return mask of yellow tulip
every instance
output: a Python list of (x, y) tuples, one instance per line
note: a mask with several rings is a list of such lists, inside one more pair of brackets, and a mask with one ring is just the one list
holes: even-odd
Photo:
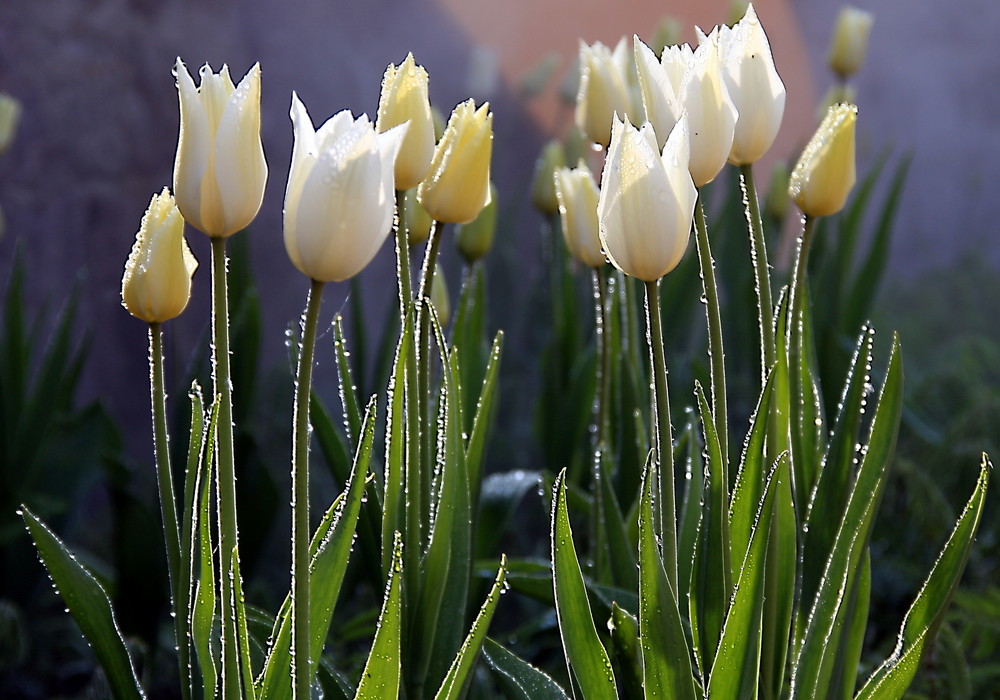
[(843, 79), (847, 78), (857, 72), (864, 63), (869, 37), (873, 21), (873, 14), (850, 6), (844, 6), (839, 13), (831, 43), (828, 60), (831, 69)]
[(489, 104), (485, 103), (477, 110), (472, 99), (458, 105), (451, 114), (444, 132), (435, 150), (429, 173), (418, 187), (418, 200), (434, 220), (446, 223), (463, 223), (473, 220), (490, 201), (490, 164), (492, 148), (492, 115), (489, 111)]
[(563, 167), (556, 170), (554, 174), (554, 184), (558, 199), (564, 239), (571, 254), (585, 265), (592, 268), (600, 267), (605, 264), (605, 257), (601, 245), (598, 215), (599, 191), (592, 173), (582, 162), (578, 167), (572, 169)]
[(428, 75), (425, 69), (416, 63), (411, 52), (398, 68), (391, 64), (386, 69), (382, 84), (375, 130), (381, 133), (403, 123), (410, 123), (395, 165), (396, 189), (408, 190), (418, 185), (427, 174), (435, 148), (434, 124), (428, 97)]
[(164, 188), (160, 195), (154, 195), (143, 218), (133, 246), (125, 266), (121, 292), (123, 306), (134, 316), (149, 323), (161, 323), (177, 316), (185, 309), (191, 295), (191, 279), (198, 265), (183, 235), (184, 221), (168, 189)]
[(856, 180), (855, 161), (855, 128), (858, 108), (851, 104), (839, 104), (830, 107), (824, 119), (802, 153), (790, 177), (789, 195), (807, 216), (828, 216), (841, 211)]

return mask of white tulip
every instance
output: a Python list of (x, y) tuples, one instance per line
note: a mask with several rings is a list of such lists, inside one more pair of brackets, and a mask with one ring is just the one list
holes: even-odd
[(582, 163), (577, 167), (572, 169), (564, 167), (557, 168), (554, 173), (554, 183), (562, 225), (563, 235), (571, 254), (585, 265), (592, 268), (602, 267), (605, 263), (605, 256), (602, 249), (599, 233), (599, 224), (597, 212), (599, 200), (599, 190), (590, 169)]
[(655, 281), (674, 268), (681, 260), (689, 239), (697, 192), (688, 170), (689, 136), (686, 114), (682, 116), (669, 135), (662, 154), (658, 150), (652, 126), (647, 122), (639, 129), (616, 117), (603, 173), (598, 208), (600, 237), (604, 250), (614, 265), (629, 275), (645, 281)]
[(394, 215), (395, 199), (394, 163), (408, 127), (404, 124), (378, 134), (365, 114), (355, 120), (349, 111), (338, 112), (316, 131), (302, 101), (293, 93), (290, 115), (294, 130), (294, 143), (284, 208), (284, 238), (287, 252), (294, 266), (313, 280), (325, 282), (345, 280), (359, 273), (373, 258), (390, 231)]
[(207, 64), (200, 71), (201, 83), (197, 89), (183, 62), (178, 58), (174, 69), (180, 101), (180, 128), (173, 180), (176, 202), (183, 216), (188, 223), (212, 237), (227, 237), (245, 228), (256, 217), (262, 202), (267, 175), (267, 168), (260, 137), (260, 67), (256, 63), (237, 86), (233, 85), (226, 65), (216, 75)]
[(735, 165), (749, 164), (759, 160), (773, 144), (782, 120), (786, 94), (785, 88), (776, 70), (766, 34), (751, 3), (742, 19), (730, 29), (724, 26), (720, 27), (720, 56), (723, 74), (729, 94), (738, 112), (738, 116), (729, 161)]
[(726, 164), (731, 150), (738, 114), (722, 75), (719, 57), (719, 33), (717, 27), (708, 37), (699, 32), (700, 43), (689, 61), (680, 88), (680, 100), (688, 116), (690, 133), (690, 171), (696, 186), (700, 187), (712, 181)]
[(581, 41), (579, 52), (580, 80), (575, 115), (576, 124), (592, 142), (608, 147), (614, 114), (629, 115), (634, 109), (624, 65), (623, 53), (620, 49), (614, 53), (600, 41), (590, 46)]

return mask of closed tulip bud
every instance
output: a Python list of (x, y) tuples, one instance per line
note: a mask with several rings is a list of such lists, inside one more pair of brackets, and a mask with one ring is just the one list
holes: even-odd
[(227, 237), (247, 227), (257, 215), (262, 202), (267, 175), (267, 168), (260, 136), (260, 67), (256, 63), (237, 86), (233, 85), (226, 65), (216, 75), (207, 64), (200, 70), (201, 84), (196, 88), (183, 62), (178, 57), (175, 69), (180, 105), (180, 127), (173, 182), (177, 204), (186, 221), (211, 237)]
[(0, 93), (0, 154), (6, 152), (13, 140), (20, 119), (21, 109), (21, 103), (15, 98), (5, 93)]
[(126, 264), (122, 284), (122, 304), (132, 315), (148, 323), (161, 323), (176, 317), (184, 310), (190, 298), (192, 277), (198, 265), (183, 235), (184, 221), (168, 189), (164, 189), (159, 195), (154, 195), (144, 216)]
[(845, 79), (857, 72), (864, 63), (870, 32), (873, 22), (873, 14), (850, 6), (845, 6), (840, 10), (831, 43), (828, 60), (830, 67), (841, 79)]
[(454, 109), (434, 153), (429, 173), (418, 189), (418, 198), (421, 204), (435, 220), (446, 223), (463, 223), (473, 220), (490, 201), (490, 164), (492, 148), (492, 115), (489, 111), (489, 104), (485, 103), (477, 110), (471, 98)]
[(553, 174), (557, 168), (565, 167), (566, 163), (565, 150), (560, 142), (552, 140), (545, 145), (536, 163), (532, 185), (532, 203), (542, 214), (553, 215), (559, 211), (559, 203), (556, 196)]
[(407, 190), (417, 186), (427, 174), (435, 148), (435, 135), (428, 94), (428, 75), (426, 70), (416, 64), (411, 52), (399, 67), (390, 64), (385, 71), (380, 97), (376, 125), (376, 130), (380, 133), (404, 123), (410, 124), (395, 164), (395, 178), (397, 190)]
[(661, 56), (665, 47), (680, 43), (682, 34), (682, 27), (680, 22), (675, 17), (667, 16), (662, 18), (656, 27), (648, 45), (656, 56)]
[(345, 280), (359, 273), (373, 258), (391, 229), (395, 207), (394, 163), (408, 126), (403, 125), (378, 134), (365, 114), (355, 120), (349, 111), (341, 111), (316, 130), (304, 105), (293, 92), (291, 115), (294, 131), (294, 143), (284, 208), (284, 238), (287, 252), (294, 266), (313, 280), (325, 282)]
[(855, 161), (855, 129), (857, 114), (857, 106), (848, 104), (840, 104), (831, 107), (817, 130), (805, 148), (791, 175), (788, 193), (804, 213), (809, 216), (829, 216), (841, 210), (856, 180)]
[(579, 53), (580, 77), (576, 103), (575, 122), (591, 141), (607, 147), (609, 143), (614, 115), (633, 115), (634, 109), (624, 65), (616, 58), (608, 47), (599, 42), (589, 45), (581, 41)]
[(434, 274), (431, 284), (430, 297), (431, 302), (437, 314), (438, 320), (442, 327), (447, 325), (450, 319), (451, 311), (450, 299), (444, 272), (440, 264), (436, 262)]
[(782, 120), (786, 95), (785, 88), (775, 68), (767, 37), (752, 5), (747, 6), (741, 20), (731, 28), (720, 27), (720, 53), (727, 90), (738, 113), (729, 160), (734, 165), (750, 164), (760, 159), (773, 144)]
[(681, 84), (680, 101), (687, 114), (690, 133), (690, 171), (696, 186), (700, 187), (714, 180), (728, 160), (732, 146), (738, 114), (723, 77), (719, 53), (719, 31), (717, 27), (709, 36), (700, 33), (700, 43), (693, 53)]
[(789, 183), (790, 175), (787, 164), (779, 161), (774, 167), (768, 192), (764, 205), (766, 213), (772, 218), (779, 221), (784, 219), (787, 213), (789, 202)]
[(405, 192), (400, 224), (405, 232), (409, 246), (414, 246), (424, 242), (428, 239), (432, 223), (431, 217), (419, 203), (415, 188)]
[(456, 245), (464, 260), (470, 265), (485, 256), (492, 247), (496, 229), (497, 219), (497, 194), (495, 186), (491, 182), (490, 189), (490, 201), (473, 221), (465, 223), (456, 228)]
[(597, 268), (605, 265), (605, 257), (600, 238), (598, 214), (599, 191), (591, 171), (581, 162), (577, 168), (571, 169), (564, 167), (557, 169), (554, 174), (554, 182), (557, 195), (564, 239), (571, 254), (589, 268)]
[(616, 118), (603, 173), (598, 208), (601, 244), (613, 264), (625, 273), (644, 281), (655, 281), (673, 269), (681, 260), (689, 239), (697, 192), (688, 169), (689, 140), (686, 116), (682, 116), (669, 135), (662, 154), (658, 150), (652, 127), (647, 122), (639, 129)]

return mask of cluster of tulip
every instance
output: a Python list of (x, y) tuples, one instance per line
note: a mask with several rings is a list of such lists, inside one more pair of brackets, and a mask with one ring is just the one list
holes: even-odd
[[(440, 139), (436, 139), (428, 93), (428, 74), (410, 55), (398, 66), (390, 65), (385, 72), (376, 123), (342, 110), (316, 130), (303, 102), (293, 93), (290, 114), (295, 136), (284, 206), (284, 240), (290, 261), (312, 281), (304, 318), (296, 388), (292, 469), (293, 490), (291, 655), (293, 667), (310, 638), (309, 607), (309, 407), (314, 344), (323, 284), (352, 278), (368, 265), (388, 236), (405, 192), (416, 190), (408, 208), (436, 223), (472, 222), (492, 199), (489, 179), (493, 120), (487, 103), (477, 109), (472, 99), (456, 106)], [(220, 585), (227, 610), (235, 609), (242, 596), (239, 575), (224, 575), (238, 569), (229, 353), (225, 239), (251, 225), (261, 206), (268, 170), (260, 138), (260, 65), (255, 65), (235, 87), (225, 65), (218, 74), (203, 66), (198, 87), (179, 58), (174, 70), (180, 99), (180, 133), (174, 171), (174, 197), (167, 189), (152, 198), (126, 265), (122, 286), (122, 303), (131, 314), (150, 324), (150, 356), (157, 472), (175, 607), (184, 611), (189, 593), (179, 583), (190, 554), (182, 550), (167, 446), (160, 324), (179, 315), (187, 305), (197, 264), (182, 234), (185, 221), (212, 238), (213, 276), (213, 357), (215, 393), (219, 398), (218, 448)], [(238, 614), (222, 617), (223, 666), (231, 680), (240, 676), (236, 645)], [(438, 237), (432, 228), (417, 300), (433, 294)], [(398, 240), (401, 315), (406, 315), (412, 302), (405, 237)], [(182, 672), (187, 664), (185, 615), (175, 616)], [(295, 674), (297, 692), (305, 697), (316, 670)], [(424, 313), (420, 339), (427, 356), (428, 322)], [(424, 305), (416, 303), (418, 320)]]

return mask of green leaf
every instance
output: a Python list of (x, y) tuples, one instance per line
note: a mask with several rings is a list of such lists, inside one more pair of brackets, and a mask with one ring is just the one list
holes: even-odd
[(104, 670), (112, 690), (117, 698), (143, 698), (144, 694), (137, 677), (106, 593), (94, 576), (84, 567), (47, 526), (42, 523), (26, 506), (21, 506), (21, 514), (38, 550), (40, 557), (67, 607), (94, 651), (98, 661)]
[(394, 537), (393, 556), (383, 604), (376, 630), (375, 638), (358, 686), (355, 700), (384, 700), (398, 697), (401, 677), (400, 642), (403, 634), (402, 625), (402, 551), (403, 545), (401, 535), (397, 532)]
[[(351, 475), (344, 491), (327, 511), (312, 538), (310, 546), (310, 604), (311, 636), (310, 645), (311, 669), (315, 672), (323, 649), (346, 570), (359, 518), (374, 438), (376, 402), (373, 396), (367, 405), (361, 443), (356, 454)], [(291, 673), (291, 640), (292, 612), (289, 594), (283, 603), (276, 618), (273, 642), (262, 671), (256, 682), (258, 695), (269, 700), (286, 700), (292, 696)]]
[(651, 456), (647, 462), (643, 484), (639, 515), (639, 561), (640, 571), (639, 594), (639, 638), (642, 651), (644, 698), (662, 697), (681, 700), (698, 698), (693, 672), (690, 649), (686, 638), (675, 592), (670, 588), (656, 536), (653, 515), (654, 486), (657, 482), (655, 465)]
[(791, 683), (791, 698), (814, 697), (827, 691), (833, 666), (826, 654), (836, 655), (839, 643), (839, 631), (836, 625), (837, 615), (846, 595), (850, 576), (858, 569), (881, 498), (897, 436), (902, 404), (902, 367), (898, 339), (894, 338), (889, 367), (871, 426), (868, 444), (853, 488), (814, 601), (802, 601), (810, 609), (803, 642), (794, 661)]
[(712, 412), (700, 382), (695, 381), (695, 392), (701, 418), (707, 457), (703, 479), (708, 488), (708, 497), (704, 499), (699, 535), (699, 542), (694, 560), (690, 585), (689, 603), (695, 658), (701, 664), (702, 676), (707, 677), (710, 672), (709, 664), (716, 654), (729, 600), (732, 594), (732, 574), (730, 562), (728, 480), (719, 438)]
[(611, 606), (610, 619), (608, 625), (611, 632), (612, 646), (618, 669), (618, 679), (621, 685), (624, 696), (638, 698), (642, 696), (643, 669), (642, 654), (639, 644), (639, 635), (638, 622), (632, 614), (614, 602)]
[(181, 616), (181, 636), (183, 640), (178, 650), (182, 668), (186, 668), (185, 677), (181, 679), (183, 693), (188, 697), (193, 689), (193, 666), (190, 661), (191, 647), (191, 620), (189, 612), (191, 598), (196, 585), (196, 570), (194, 555), (197, 550), (198, 497), (201, 491), (200, 485), (204, 475), (204, 465), (207, 460), (204, 451), (206, 419), (202, 394), (200, 386), (195, 380), (189, 392), (191, 403), (191, 419), (181, 512), (180, 555), (180, 582), (178, 588), (178, 599), (175, 603), (175, 613)]
[(344, 412), (344, 423), (351, 446), (356, 447), (360, 435), (361, 425), (360, 405), (351, 369), (350, 358), (351, 354), (347, 347), (343, 332), (343, 320), (341, 314), (336, 314), (333, 322), (334, 334), (334, 345), (337, 361), (340, 394)]
[(895, 650), (871, 676), (857, 695), (858, 700), (892, 698), (900, 698), (912, 682), (925, 647), (929, 644), (942, 620), (962, 574), (982, 515), (992, 465), (984, 454), (979, 477), (973, 492), (935, 564), (903, 621)]
[(518, 470), (490, 474), (483, 480), (479, 502), (476, 553), (478, 557), (487, 557), (497, 550), (512, 518), (527, 493), (539, 489), (542, 475), (538, 472)]
[(847, 627), (841, 633), (839, 647), (835, 658), (830, 687), (827, 694), (831, 698), (841, 698), (848, 700), (853, 697), (858, 680), (858, 670), (860, 666), (870, 603), (871, 583), (871, 559), (869, 551), (866, 547), (858, 575), (851, 576), (850, 585), (851, 589), (841, 610), (837, 623), (838, 627)]
[(574, 544), (566, 500), (566, 469), (559, 473), (553, 488), (552, 527), (551, 537), (554, 593), (557, 616), (568, 669), (577, 682), (586, 700), (614, 700), (619, 696), (610, 660), (598, 636)]
[(491, 639), (487, 637), (484, 644), (482, 653), (483, 659), (499, 684), (508, 700), (568, 700), (568, 696), (547, 674), (528, 663)]
[(322, 400), (313, 388), (310, 399), (310, 422), (322, 453), (333, 477), (337, 483), (344, 484), (348, 483), (351, 466), (351, 460), (350, 451), (346, 440), (337, 429), (329, 412)]
[(754, 518), (746, 551), (740, 562), (735, 593), (724, 624), (717, 653), (711, 667), (707, 697), (723, 699), (757, 698), (761, 657), (762, 625), (767, 549), (777, 488), (777, 475), (788, 468), (780, 463), (788, 460), (785, 452), (772, 467), (767, 478), (759, 507)]
[(685, 488), (680, 513), (678, 537), (678, 582), (691, 582), (691, 573), (698, 547), (698, 537), (701, 524), (705, 469), (701, 447), (695, 435), (695, 425), (689, 422), (680, 433), (677, 445), (678, 454), (688, 453), (685, 462)]
[[(857, 446), (861, 438), (860, 431), (870, 384), (870, 371), (875, 330), (865, 328), (860, 335), (841, 397), (841, 408), (836, 418), (827, 453), (820, 468), (820, 472), (809, 503), (805, 518), (806, 527), (803, 535), (801, 599), (810, 602), (814, 597), (850, 493), (850, 488), (856, 469)], [(797, 629), (797, 636), (801, 636), (804, 629)]]
[(477, 500), (478, 492), (478, 485), (481, 481), (481, 474), (486, 441), (493, 413), (500, 360), (504, 336), (500, 330), (494, 339), (477, 405), (472, 429), (467, 442), (465, 459), (469, 483), (474, 486), (473, 501)]
[(476, 660), (482, 647), (491, 621), (500, 598), (506, 589), (506, 556), (502, 554), (500, 565), (492, 587), (475, 620), (462, 646), (451, 665), (450, 669), (436, 695), (434, 700), (457, 700), (469, 685)]
[[(484, 268), (482, 264), (475, 263), (467, 269), (460, 293), (452, 326), (451, 345), (460, 353), (460, 364), (462, 369), (461, 382), (464, 387), (472, 387), (482, 383), (485, 374), (486, 356), (485, 320), (486, 306), (484, 275)], [(472, 427), (468, 421), (476, 414), (475, 393), (468, 391), (462, 409), (467, 421), (462, 431), (471, 431)]]
[(456, 353), (448, 354), (443, 335), (432, 306), (427, 305), (441, 357), (444, 379), (439, 406), (438, 437), (438, 453), (442, 460), (437, 482), (438, 494), (431, 524), (428, 551), (421, 564), (423, 577), (415, 630), (421, 640), (414, 672), (414, 684), (436, 686), (446, 674), (450, 661), (460, 646), (464, 634), (465, 622), (462, 614), (441, 615), (442, 603), (447, 599), (449, 610), (464, 611), (468, 594), (471, 557), (471, 511), (469, 487), (465, 465), (465, 450), (461, 431), (462, 421), (458, 358)]
[(388, 387), (385, 439), (386, 444), (382, 528), (382, 564), (384, 576), (388, 577), (395, 531), (405, 531), (405, 461), (406, 445), (405, 422), (405, 364), (412, 334), (412, 314), (407, 314), (397, 346)]
[(213, 700), (216, 696), (218, 680), (218, 671), (215, 660), (221, 652), (216, 648), (214, 630), (217, 614), (217, 594), (213, 554), (212, 525), (212, 486), (215, 478), (214, 459), (218, 417), (220, 402), (217, 398), (212, 405), (208, 426), (208, 433), (198, 470), (197, 483), (197, 519), (193, 524), (198, 530), (192, 534), (191, 551), (197, 558), (198, 575), (195, 581), (193, 567), (191, 572), (192, 588), (189, 615), (192, 639), (201, 672), (204, 700)]

